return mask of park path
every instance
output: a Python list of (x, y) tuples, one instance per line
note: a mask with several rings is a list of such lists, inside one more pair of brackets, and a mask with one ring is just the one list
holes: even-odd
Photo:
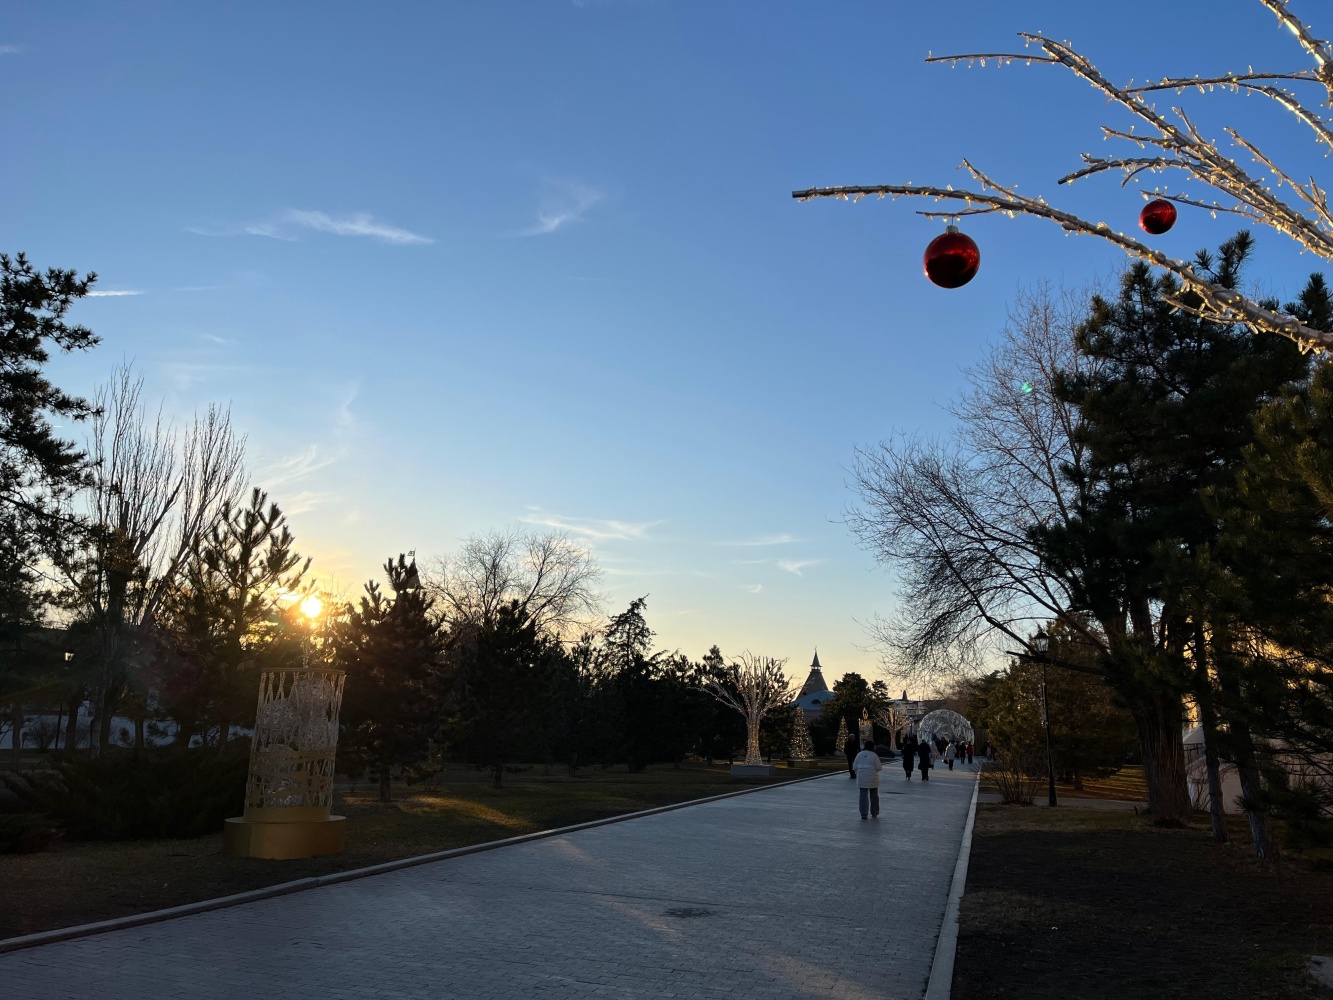
[(860, 821), (854, 782), (836, 775), (201, 914), (0, 955), (0, 983), (14, 1000), (152, 1000), (275, 997), (285, 1000), (388, 998), (686, 998), (918, 1000), (925, 990), (973, 789), (973, 772), (937, 769), (930, 783), (904, 782), (900, 768), (885, 763), (880, 820)]

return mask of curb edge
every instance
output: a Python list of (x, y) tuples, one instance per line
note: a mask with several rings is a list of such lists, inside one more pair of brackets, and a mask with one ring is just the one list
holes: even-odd
[(980, 784), (980, 774), (978, 773), (971, 799), (968, 816), (963, 833), (933, 962), (923, 1000), (950, 1000), (959, 926), (959, 912), (961, 900), (964, 893)]

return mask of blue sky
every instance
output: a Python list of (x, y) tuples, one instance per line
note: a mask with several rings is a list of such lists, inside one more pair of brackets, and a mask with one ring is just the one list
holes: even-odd
[[(1141, 200), (1109, 180), (1056, 189), (1082, 149), (1104, 152), (1098, 124), (1129, 124), (1084, 84), (1054, 67), (951, 69), (922, 62), (928, 51), (1012, 50), (1020, 28), (1070, 39), (1115, 80), (1256, 66), (1304, 69), (1303, 55), (1255, 0), (1099, 4), (974, 0), (948, 4), (534, 1), (442, 4), (0, 4), (0, 63), (6, 155), (0, 158), (0, 249), (27, 251), (35, 263), (98, 271), (104, 295), (77, 306), (103, 345), (54, 367), (63, 386), (88, 393), (121, 359), (132, 359), (171, 414), (225, 401), (249, 439), (253, 478), (289, 510), (297, 538), (320, 572), (356, 588), (393, 552), (446, 553), (467, 535), (512, 524), (562, 528), (595, 548), (612, 612), (643, 593), (661, 645), (699, 656), (712, 644), (788, 657), (800, 676), (815, 645), (830, 673), (876, 670), (858, 621), (891, 610), (893, 583), (839, 524), (853, 449), (902, 430), (938, 433), (965, 366), (999, 330), (1016, 290), (1046, 279), (1075, 286), (1116, 273), (1116, 250), (1031, 220), (975, 219), (965, 227), (983, 247), (982, 272), (967, 288), (945, 293), (921, 277), (920, 251), (941, 228), (905, 202), (793, 203), (789, 191), (813, 185), (889, 182), (964, 183), (954, 169), (965, 155), (994, 175), (1120, 228), (1133, 228)], [(1301, 168), (1309, 146), (1297, 125), (1241, 98), (1183, 97), (1207, 127), (1236, 123)], [(1265, 233), (1252, 277), (1276, 295), (1292, 294), (1312, 267)], [(1236, 225), (1192, 211), (1158, 245), (1179, 256), (1226, 238)]]

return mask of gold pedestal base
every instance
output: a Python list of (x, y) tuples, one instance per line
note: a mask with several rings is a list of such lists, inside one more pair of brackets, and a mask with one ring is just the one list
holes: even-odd
[(346, 825), (345, 817), (333, 815), (325, 818), (292, 822), (271, 822), (247, 820), (241, 817), (226, 819), (224, 826), (224, 852), (227, 856), (283, 860), (290, 860), (338, 854), (344, 849)]

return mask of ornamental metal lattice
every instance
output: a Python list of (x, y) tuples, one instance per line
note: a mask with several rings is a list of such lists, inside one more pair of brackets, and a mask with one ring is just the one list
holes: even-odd
[(942, 737), (952, 741), (974, 742), (974, 731), (969, 721), (958, 713), (947, 709), (940, 709), (928, 713), (917, 722), (916, 729), (919, 735), (927, 737)]
[(261, 676), (246, 795), (246, 809), (331, 807), (338, 729), (338, 718), (346, 673), (324, 667), (271, 669)]

